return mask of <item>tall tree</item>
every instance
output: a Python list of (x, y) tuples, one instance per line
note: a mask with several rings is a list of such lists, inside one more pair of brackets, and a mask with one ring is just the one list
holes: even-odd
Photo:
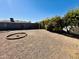
[(63, 17), (64, 21), (65, 27), (68, 33), (69, 33), (72, 28), (78, 26), (79, 24), (79, 9), (75, 9), (77, 10), (72, 10), (70, 11)]
[(63, 30), (63, 21), (61, 17), (60, 16), (56, 16), (56, 17), (51, 18), (49, 23), (48, 26), (48, 30), (50, 31), (54, 31), (59, 32)]

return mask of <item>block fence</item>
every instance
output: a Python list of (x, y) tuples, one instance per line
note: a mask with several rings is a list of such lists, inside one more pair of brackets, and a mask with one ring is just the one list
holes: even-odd
[(11, 22), (0, 22), (0, 30), (15, 30), (28, 29), (39, 29), (39, 24), (35, 23), (23, 23)]

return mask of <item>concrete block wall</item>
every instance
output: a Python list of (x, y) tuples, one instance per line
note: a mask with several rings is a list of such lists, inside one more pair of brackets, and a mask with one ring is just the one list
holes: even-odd
[(0, 30), (15, 30), (28, 29), (38, 29), (39, 28), (39, 24), (33, 23), (22, 23), (10, 22), (0, 22)]

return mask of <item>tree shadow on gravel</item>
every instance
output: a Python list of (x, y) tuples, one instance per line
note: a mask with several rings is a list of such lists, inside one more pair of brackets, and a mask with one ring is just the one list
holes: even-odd
[(64, 31), (60, 32), (53, 31), (49, 31), (51, 32), (63, 35), (73, 38), (79, 39), (79, 35), (72, 33), (68, 33)]

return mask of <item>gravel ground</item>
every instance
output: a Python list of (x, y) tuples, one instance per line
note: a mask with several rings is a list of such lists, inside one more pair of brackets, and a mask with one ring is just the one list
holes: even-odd
[[(79, 59), (79, 40), (77, 39), (72, 38), (68, 37), (67, 37), (63, 35), (58, 34), (49, 32), (45, 30), (19, 30), (17, 31), (9, 31), (1, 32), (0, 35), (0, 59)], [(7, 41), (6, 36), (13, 33), (17, 33), (18, 32), (24, 32), (28, 35), (26, 37), (19, 39), (12, 40), (8, 40)]]

